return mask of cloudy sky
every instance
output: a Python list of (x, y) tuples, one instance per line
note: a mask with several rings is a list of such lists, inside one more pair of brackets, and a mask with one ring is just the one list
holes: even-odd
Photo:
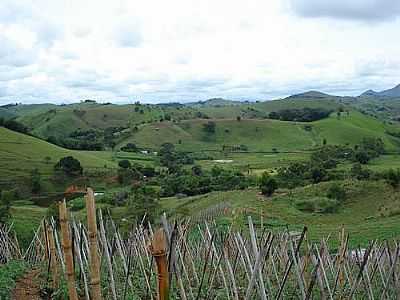
[(400, 83), (400, 0), (205, 0), (148, 0), (144, 1), (124, 0), (0, 0), (0, 104), (15, 102), (33, 103), (46, 102), (66, 103), (86, 99), (127, 103), (138, 100), (146, 102), (191, 101), (217, 97), (246, 100), (268, 100), (311, 89), (342, 95), (356, 95), (367, 89), (384, 90)]

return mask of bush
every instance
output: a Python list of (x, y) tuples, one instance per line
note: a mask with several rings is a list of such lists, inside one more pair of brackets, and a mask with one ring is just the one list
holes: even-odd
[(327, 196), (330, 199), (334, 199), (340, 202), (344, 201), (346, 197), (346, 192), (342, 185), (334, 184), (328, 189)]
[(269, 172), (264, 172), (261, 177), (259, 184), (260, 189), (262, 194), (267, 196), (271, 196), (278, 187), (277, 181), (272, 177), (267, 173)]
[(0, 265), (0, 299), (9, 299), (11, 292), (15, 285), (15, 280), (20, 277), (21, 277), (28, 267), (27, 263), (23, 261), (13, 260), (4, 265)]
[(131, 168), (131, 164), (129, 160), (120, 160), (118, 164), (120, 168), (127, 169)]
[(68, 202), (68, 204), (70, 208), (71, 211), (78, 211), (84, 209), (86, 204), (84, 198), (77, 198)]
[(79, 161), (73, 157), (72, 156), (68, 156), (61, 159), (60, 160), (54, 167), (54, 170), (63, 172), (65, 175), (70, 176), (77, 176), (82, 175), (83, 171), (83, 169)]
[(365, 180), (370, 178), (371, 174), (370, 170), (366, 168), (363, 168), (360, 163), (357, 163), (353, 165), (350, 171), (351, 176), (359, 180)]
[(388, 183), (389, 184), (394, 188), (397, 188), (400, 184), (400, 169), (395, 169), (397, 170), (391, 169), (384, 174), (384, 177)]
[(138, 152), (138, 149), (136, 145), (132, 143), (129, 143), (125, 145), (126, 146), (121, 147), (121, 151), (130, 152)]
[(336, 212), (338, 207), (339, 203), (337, 200), (331, 199), (324, 197), (313, 197), (315, 198), (305, 199), (300, 199), (295, 201), (295, 207), (299, 210), (306, 212), (332, 213)]
[(216, 123), (212, 121), (210, 121), (204, 124), (203, 125), (203, 130), (207, 133), (211, 134), (215, 133), (216, 129)]

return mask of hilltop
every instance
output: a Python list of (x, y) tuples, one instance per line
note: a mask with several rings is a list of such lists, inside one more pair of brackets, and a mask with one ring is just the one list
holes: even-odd
[(360, 95), (360, 97), (376, 97), (391, 98), (400, 97), (400, 84), (390, 89), (384, 90), (379, 92), (372, 90), (368, 90)]

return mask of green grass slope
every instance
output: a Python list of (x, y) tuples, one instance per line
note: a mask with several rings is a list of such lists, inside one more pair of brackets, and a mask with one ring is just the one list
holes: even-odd
[[(53, 136), (57, 138), (70, 136), (68, 135), (77, 130), (82, 130), (97, 129), (102, 130), (111, 127), (122, 127), (126, 128), (131, 127), (148, 122), (157, 122), (167, 117), (177, 120), (195, 118), (196, 111), (189, 107), (185, 107), (181, 105), (174, 106), (150, 105), (122, 105), (89, 103), (80, 103), (64, 106), (55, 106), (48, 109), (31, 108), (29, 113), (21, 114), (18, 120), (27, 126), (31, 129), (31, 133), (42, 138), (46, 138)], [(24, 110), (28, 111), (28, 107)]]
[[(383, 139), (387, 150), (392, 151), (397, 150), (400, 143), (400, 139), (385, 134), (388, 126), (378, 120), (355, 111), (350, 111), (349, 115), (344, 112), (339, 119), (334, 113), (328, 118), (310, 123), (292, 122), (265, 119), (261, 120), (255, 119), (243, 119), (239, 122), (235, 119), (212, 119), (216, 124), (216, 130), (214, 134), (206, 133), (203, 129), (203, 125), (211, 120), (196, 119), (183, 121), (178, 123), (168, 122), (163, 122), (143, 125), (127, 139), (122, 142), (118, 146), (131, 142), (143, 147), (157, 149), (162, 143), (169, 142), (176, 144), (179, 149), (187, 151), (216, 150), (221, 150), (223, 145), (246, 145), (250, 151), (271, 151), (274, 147), (279, 151), (299, 151), (308, 150), (320, 145), (325, 137), (329, 144), (343, 144), (356, 145), (365, 137), (378, 137)], [(312, 129), (306, 131), (306, 126)]]
[[(65, 149), (54, 145), (33, 137), (19, 133), (0, 127), (0, 179), (9, 181), (15, 178), (27, 176), (32, 169), (37, 168), (44, 174), (52, 174), (54, 164), (61, 158), (67, 156), (72, 156), (76, 158), (80, 161), (84, 168), (104, 167), (104, 165), (113, 166), (114, 163), (91, 154)], [(44, 161), (47, 156), (52, 159), (48, 164)]]
[(396, 150), (400, 144), (400, 139), (391, 136), (386, 134), (387, 125), (377, 119), (367, 116), (356, 111), (351, 111), (349, 115), (345, 113), (338, 119), (334, 113), (330, 118), (317, 121), (312, 123), (314, 130), (320, 139), (326, 138), (329, 144), (342, 144), (349, 143), (350, 145), (354, 145), (360, 142), (364, 137), (380, 137), (384, 141), (386, 149), (390, 151)]
[(365, 245), (369, 240), (378, 239), (382, 240), (400, 237), (400, 199), (397, 193), (393, 193), (393, 188), (382, 182), (358, 181), (343, 182), (348, 197), (336, 213), (328, 213), (324, 214), (303, 212), (295, 208), (293, 202), (298, 199), (306, 199), (312, 197), (325, 195), (332, 182), (326, 182), (315, 185), (297, 188), (290, 192), (283, 190), (271, 198), (266, 198), (260, 195), (258, 190), (252, 189), (241, 191), (213, 192), (209, 194), (181, 199), (175, 198), (166, 198), (161, 200), (162, 207), (170, 215), (195, 216), (201, 212), (222, 202), (227, 203), (233, 208), (233, 214), (228, 216), (227, 222), (242, 226), (246, 223), (246, 216), (251, 214), (256, 224), (260, 224), (260, 214), (262, 214), (264, 226), (274, 230), (284, 230), (301, 231), (302, 226), (308, 226), (311, 240), (315, 240), (331, 235), (330, 242), (335, 243), (342, 224), (350, 235), (350, 242), (351, 246)]

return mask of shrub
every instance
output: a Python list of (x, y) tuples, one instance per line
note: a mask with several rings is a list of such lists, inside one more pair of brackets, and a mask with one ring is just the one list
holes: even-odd
[(313, 182), (314, 183), (318, 183), (324, 180), (325, 179), (327, 175), (327, 171), (323, 168), (318, 167), (314, 167), (311, 171), (311, 178)]
[(335, 183), (328, 189), (327, 196), (330, 199), (334, 199), (340, 202), (344, 201), (346, 197), (346, 193), (345, 189), (341, 186)]
[(206, 133), (210, 133), (211, 134), (215, 133), (216, 129), (216, 123), (212, 121), (210, 121), (204, 124), (203, 125), (203, 129)]
[(366, 168), (363, 168), (360, 163), (357, 163), (353, 165), (350, 171), (351, 176), (359, 180), (363, 180), (368, 179), (370, 178), (371, 174), (370, 170)]
[(306, 212), (332, 213), (336, 212), (338, 207), (339, 203), (337, 200), (331, 199), (324, 197), (313, 197), (315, 198), (305, 199), (300, 199), (295, 201), (295, 207), (299, 210)]
[(131, 164), (129, 160), (120, 160), (118, 164), (120, 168), (127, 169), (129, 169), (131, 166)]
[(271, 196), (278, 187), (277, 181), (266, 172), (264, 172), (261, 177), (260, 180), (259, 185), (262, 194), (267, 196)]
[(80, 198), (82, 197), (78, 198), (77, 198), (70, 201), (68, 203), (69, 206), (71, 211), (78, 211), (84, 209), (86, 204), (84, 198)]
[(15, 285), (15, 280), (20, 277), (21, 277), (28, 267), (27, 263), (21, 260), (13, 260), (4, 265), (0, 265), (0, 299), (9, 299), (11, 292)]
[(389, 184), (394, 188), (397, 188), (400, 184), (400, 169), (395, 169), (397, 170), (391, 169), (384, 174), (384, 177), (388, 183)]
[(137, 152), (138, 150), (137, 146), (135, 144), (131, 143), (127, 143), (125, 146), (121, 147), (121, 151), (130, 152)]

